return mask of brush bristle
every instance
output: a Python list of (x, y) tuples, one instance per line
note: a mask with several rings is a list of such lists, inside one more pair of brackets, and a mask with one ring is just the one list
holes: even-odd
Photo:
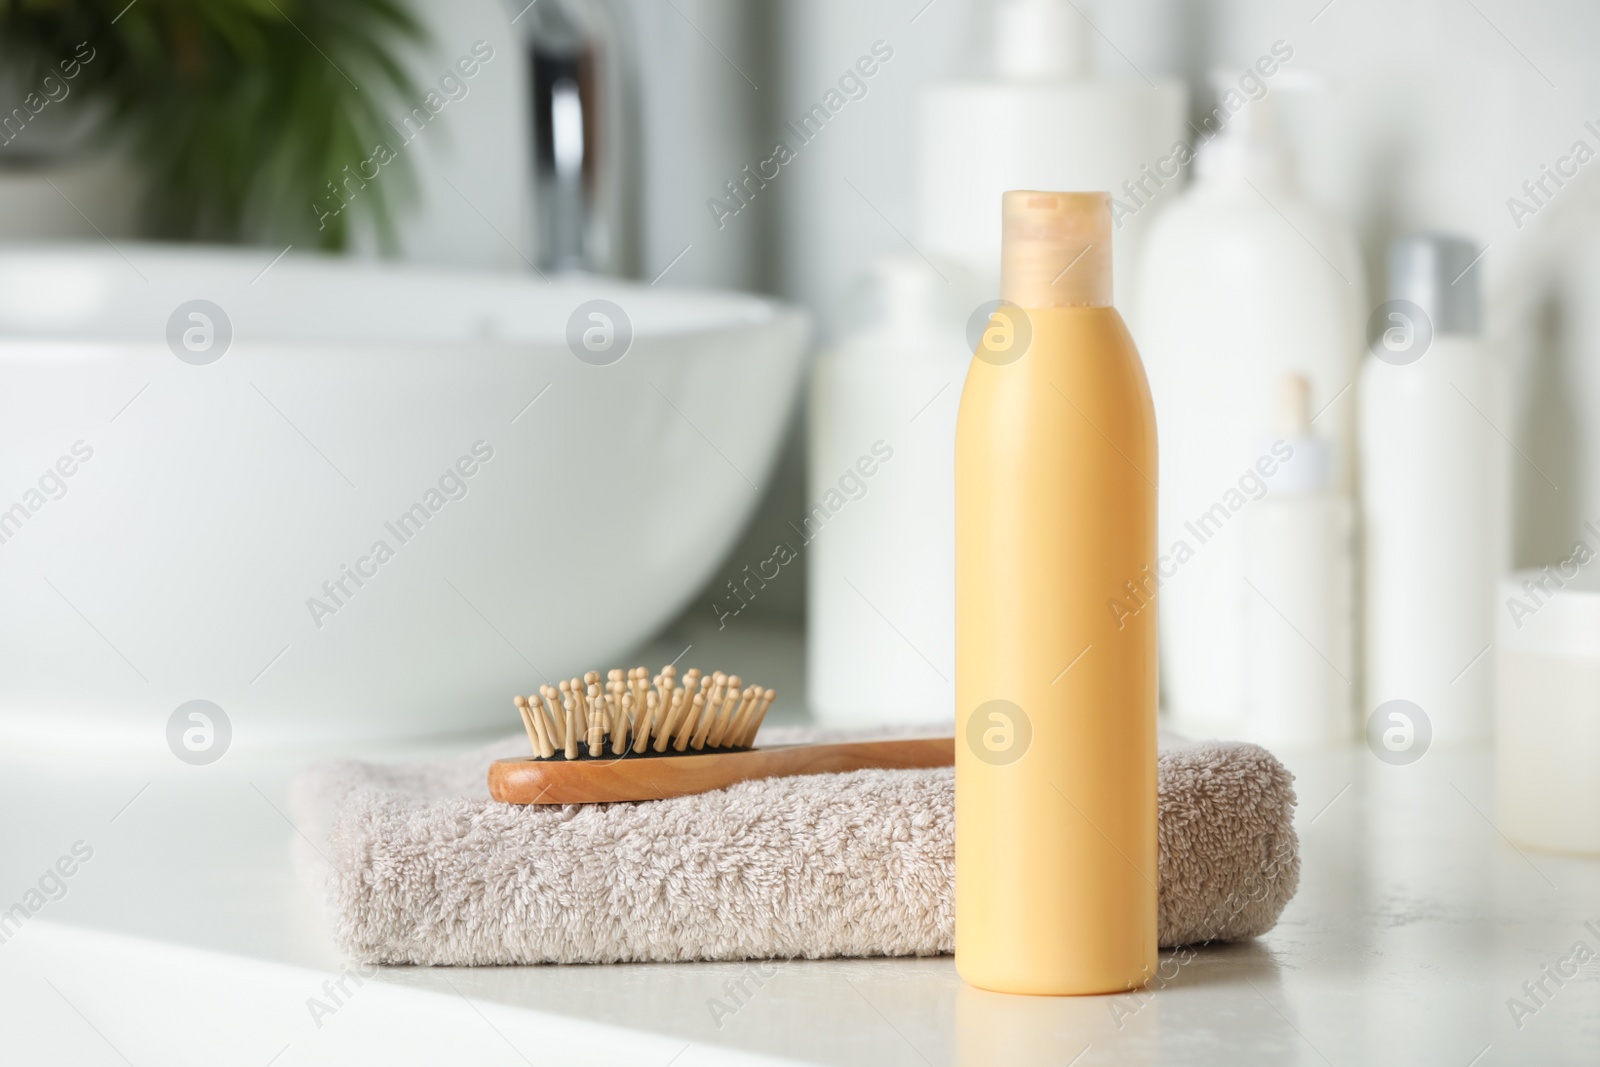
[(559, 686), (540, 685), (537, 694), (513, 698), (536, 760), (610, 760), (703, 752), (716, 753), (750, 749), (776, 693), (760, 686), (743, 686), (741, 677), (717, 671), (706, 676), (692, 667), (679, 679), (675, 665), (668, 665), (653, 677), (647, 667), (586, 673), (584, 677), (560, 681)]

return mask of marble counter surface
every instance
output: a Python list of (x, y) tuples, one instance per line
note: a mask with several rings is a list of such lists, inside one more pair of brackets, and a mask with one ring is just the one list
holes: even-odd
[[(1115, 997), (1048, 999), (1007, 997), (966, 989), (948, 958), (767, 963), (465, 969), (353, 969), (335, 953), (314, 898), (296, 882), (290, 863), (285, 785), (305, 757), (227, 757), (214, 765), (85, 763), (12, 756), (0, 763), (0, 909), (22, 903), (27, 914), (0, 927), (0, 1059), (9, 1064), (260, 1065), (386, 1063), (690, 1065), (775, 1062), (835, 1065), (1335, 1064), (1446, 1065), (1600, 1063), (1600, 955), (1578, 961), (1577, 945), (1600, 954), (1600, 861), (1519, 850), (1495, 829), (1490, 751), (1431, 752), (1413, 766), (1388, 767), (1363, 749), (1284, 757), (1298, 776), (1303, 885), (1275, 930), (1256, 942), (1164, 953), (1162, 977), (1151, 990)], [(425, 755), (416, 747), (384, 758)]]

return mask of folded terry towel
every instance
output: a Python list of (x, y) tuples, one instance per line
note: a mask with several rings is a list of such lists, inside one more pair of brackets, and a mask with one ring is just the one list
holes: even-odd
[[(388, 964), (477, 965), (941, 954), (953, 951), (953, 770), (875, 770), (745, 782), (723, 791), (662, 801), (589, 806), (519, 807), (488, 800), (485, 770), (493, 758), (526, 753), (526, 740), (509, 739), (467, 756), (426, 764), (382, 765), (346, 761), (313, 766), (290, 789), (295, 820), (311, 844), (295, 843), (302, 870), (326, 896), (342, 947), (357, 961)], [(1291, 774), (1268, 752), (1250, 744), (1205, 743), (1164, 749), (1159, 758), (1159, 939), (1162, 946), (1253, 937), (1271, 928), (1298, 885), (1299, 869)], [(791, 728), (763, 732), (769, 745), (849, 736)]]

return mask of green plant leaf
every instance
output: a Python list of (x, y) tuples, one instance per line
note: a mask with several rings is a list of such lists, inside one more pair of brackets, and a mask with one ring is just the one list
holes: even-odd
[(393, 142), (385, 109), (403, 110), (419, 95), (402, 62), (405, 52), (426, 42), (420, 21), (402, 0), (134, 0), (0, 0), (0, 65), (13, 92), (28, 93), (85, 47), (94, 57), (82, 63), (61, 108), (99, 109), (98, 137), (124, 143), (148, 177), (146, 213), (153, 233), (170, 238), (310, 244), (333, 250), (347, 247), (355, 218), (367, 218), (385, 250), (396, 247), (396, 214), (415, 199), (415, 177), (404, 154), (382, 167), (377, 178), (349, 184), (356, 192), (345, 205), (329, 191), (371, 156), (375, 144)]

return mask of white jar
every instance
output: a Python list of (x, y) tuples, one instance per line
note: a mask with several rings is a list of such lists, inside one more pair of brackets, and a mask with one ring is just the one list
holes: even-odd
[(1600, 533), (1590, 524), (1568, 558), (1543, 570), (1514, 572), (1501, 582), (1498, 614), (1496, 708), (1499, 827), (1510, 839), (1540, 849), (1600, 855), (1600, 684), (1600, 569), (1592, 563), (1600, 553)]

